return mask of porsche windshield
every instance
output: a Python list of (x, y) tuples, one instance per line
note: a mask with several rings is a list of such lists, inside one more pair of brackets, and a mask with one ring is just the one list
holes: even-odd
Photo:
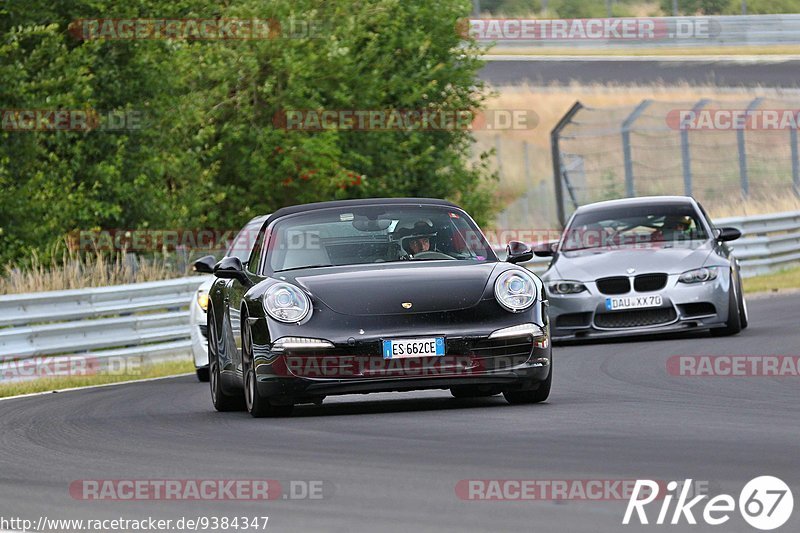
[(268, 262), (273, 271), (278, 271), (316, 267), (376, 263), (400, 261), (455, 260), (483, 262), (497, 259), (482, 234), (460, 210), (440, 206), (369, 205), (344, 208), (319, 210), (287, 217), (274, 225), (269, 247)]
[(612, 208), (593, 210), (583, 213), (576, 214), (565, 234), (561, 250), (565, 251), (626, 246), (644, 244), (642, 245), (674, 246), (676, 243), (708, 239), (708, 235), (694, 207), (688, 204), (663, 204), (620, 208)]

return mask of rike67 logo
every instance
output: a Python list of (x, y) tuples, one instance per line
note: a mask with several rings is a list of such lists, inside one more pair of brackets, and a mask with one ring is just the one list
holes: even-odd
[[(705, 499), (710, 497), (706, 494), (699, 495), (689, 499), (692, 480), (687, 478), (683, 484), (671, 480), (667, 485), (667, 494), (659, 498), (659, 483), (651, 480), (637, 480), (630, 498), (622, 522), (625, 526), (630, 524), (635, 515), (641, 525), (653, 523), (658, 525), (669, 524), (698, 524), (695, 513), (699, 514), (704, 522), (709, 525), (721, 525), (726, 523), (736, 509), (737, 502), (732, 495), (722, 494), (712, 497), (702, 505), (698, 505)], [(753, 527), (760, 530), (774, 530), (788, 521), (793, 511), (793, 495), (788, 485), (778, 478), (771, 476), (760, 476), (749, 481), (741, 491), (738, 498), (738, 510), (744, 520)], [(654, 523), (652, 514), (648, 517), (645, 507), (658, 499), (662, 502)], [(670, 516), (670, 508), (676, 495), (677, 500)]]

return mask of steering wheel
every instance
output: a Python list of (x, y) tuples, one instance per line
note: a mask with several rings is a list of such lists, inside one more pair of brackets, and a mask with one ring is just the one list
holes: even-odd
[(424, 251), (414, 255), (412, 259), (449, 259), (453, 260), (456, 259), (447, 254), (441, 252), (435, 251)]

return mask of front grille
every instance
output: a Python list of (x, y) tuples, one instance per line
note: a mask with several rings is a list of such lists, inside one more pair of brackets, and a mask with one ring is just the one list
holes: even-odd
[(709, 302), (697, 302), (693, 303), (678, 305), (683, 316), (687, 317), (713, 315), (717, 313), (715, 306)]
[(676, 319), (677, 315), (673, 307), (662, 308), (622, 311), (610, 313), (597, 313), (594, 320), (597, 327), (615, 329), (641, 327), (669, 323)]
[(590, 325), (591, 317), (591, 312), (586, 312), (584, 313), (570, 313), (561, 315), (557, 317), (556, 326), (558, 328), (568, 328), (585, 327)]
[(202, 336), (207, 339), (208, 335), (207, 326), (206, 324), (202, 324), (198, 325), (199, 330)]
[(475, 344), (470, 351), (470, 355), (481, 358), (503, 357), (514, 356), (528, 356), (533, 348), (533, 344), (529, 337), (517, 337), (515, 338), (486, 340), (480, 341)]
[(666, 286), (667, 280), (667, 275), (663, 273), (657, 273), (653, 274), (644, 274), (636, 276), (634, 282), (634, 289), (639, 292), (657, 291), (662, 289)]
[(454, 338), (446, 339), (445, 357), (419, 357), (384, 360), (382, 356), (382, 346), (380, 342), (356, 343), (353, 347), (339, 345), (334, 349), (311, 353), (291, 353), (285, 355), (286, 366), (292, 374), (303, 377), (337, 379), (396, 377), (426, 377), (462, 375), (472, 375), (483, 371), (510, 367), (527, 361), (534, 348), (530, 335), (503, 339), (488, 339)]
[(604, 294), (614, 295), (615, 294), (624, 294), (630, 291), (630, 282), (628, 278), (619, 276), (621, 277), (611, 277), (598, 279), (596, 283), (599, 291)]

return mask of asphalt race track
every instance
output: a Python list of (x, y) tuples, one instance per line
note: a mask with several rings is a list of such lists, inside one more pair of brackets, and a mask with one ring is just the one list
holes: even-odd
[[(702, 336), (556, 347), (554, 391), (548, 404), (510, 407), (501, 397), (456, 401), (445, 391), (331, 398), (322, 406), (300, 406), (293, 418), (256, 420), (243, 413), (214, 413), (207, 388), (190, 377), (0, 401), (0, 516), (33, 518), (169, 518), (208, 516), (270, 516), (267, 531), (521, 531), (574, 533), (604, 531), (715, 531), (724, 533), (754, 531), (736, 511), (725, 526), (621, 526), (626, 501), (463, 501), (456, 496), (455, 487), (461, 479), (614, 479), (705, 480), (713, 494), (737, 494), (749, 479), (768, 474), (779, 476), (794, 489), (795, 512), (779, 531), (800, 531), (800, 378), (736, 378), (667, 376), (666, 361), (671, 355), (710, 354), (799, 354), (798, 295), (750, 300), (751, 327), (739, 336), (721, 339)], [(68, 487), (76, 479), (238, 479), (315, 480), (325, 483), (322, 500), (231, 501), (84, 501), (71, 498)]]
[(584, 61), (561, 58), (552, 58), (547, 60), (490, 61), (479, 74), (481, 78), (495, 85), (508, 85), (526, 83), (537, 85), (566, 85), (573, 81), (584, 84), (594, 83), (628, 85), (649, 85), (660, 84), (673, 85), (685, 83), (692, 85), (707, 85), (723, 87), (748, 87), (795, 88), (800, 87), (800, 60), (755, 62), (748, 61), (688, 60), (637, 60), (629, 61), (612, 59)]

